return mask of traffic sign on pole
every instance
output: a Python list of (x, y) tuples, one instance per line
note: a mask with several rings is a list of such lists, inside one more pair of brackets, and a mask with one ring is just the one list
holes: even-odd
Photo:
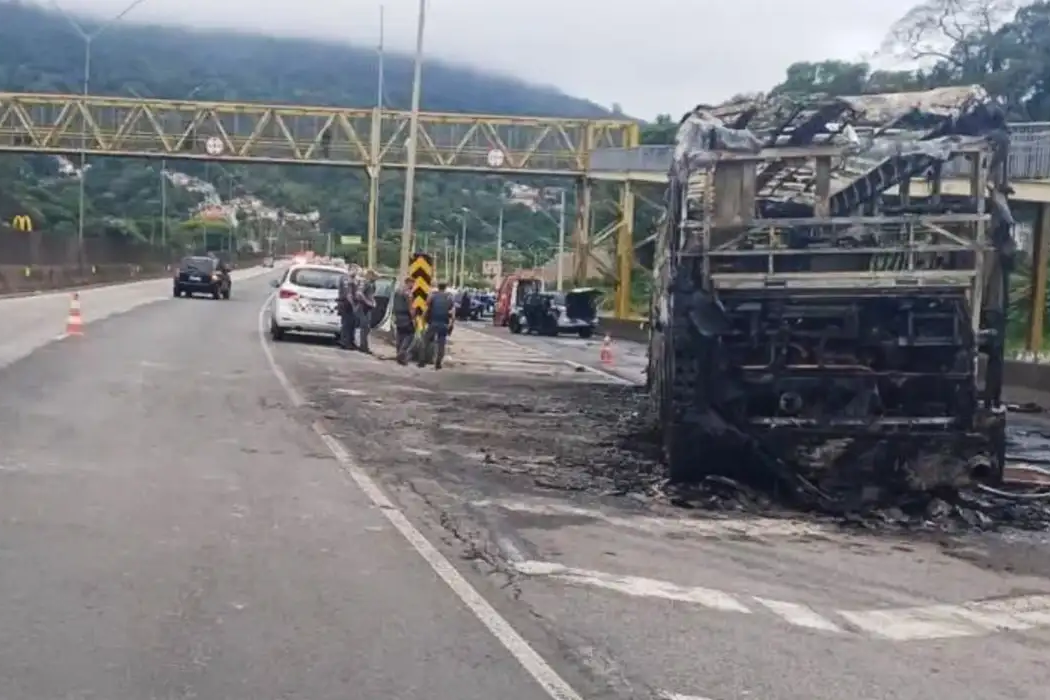
[(206, 151), (209, 155), (216, 156), (222, 155), (224, 148), (223, 140), (218, 137), (213, 136), (208, 138), (206, 141), (205, 146)]
[(502, 166), (506, 161), (505, 154), (502, 150), (496, 149), (488, 151), (487, 158), (487, 163), (490, 167), (497, 168)]
[(427, 305), (427, 299), (431, 291), (433, 280), (433, 258), (425, 253), (416, 253), (409, 266), (409, 276), (413, 279), (412, 302), (412, 307), (415, 313), (417, 327), (422, 327), (423, 318)]

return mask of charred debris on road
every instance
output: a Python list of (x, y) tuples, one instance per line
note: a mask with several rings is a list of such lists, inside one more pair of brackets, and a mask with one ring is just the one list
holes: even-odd
[[(655, 274), (649, 368), (650, 411), (673, 482), (772, 482), (783, 499), (825, 510), (848, 512), (879, 506), (907, 510), (912, 502), (948, 504), (978, 482), (1000, 483), (1005, 464), (1006, 410), (1001, 401), (1006, 297), (1014, 250), (1006, 164), (1009, 136), (1003, 110), (977, 85), (910, 93), (821, 98), (741, 100), (689, 112), (680, 123), (666, 198), (667, 212), (644, 258)], [(969, 185), (963, 194), (945, 191), (950, 166)], [(954, 509), (969, 513), (981, 504), (961, 505)]]

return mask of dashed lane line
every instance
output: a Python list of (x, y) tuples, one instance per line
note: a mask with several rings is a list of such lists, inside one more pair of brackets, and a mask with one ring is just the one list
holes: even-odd
[(706, 608), (723, 612), (748, 614), (752, 611), (731, 594), (716, 590), (693, 586), (683, 586), (665, 581), (635, 576), (613, 574), (599, 571), (574, 568), (551, 562), (525, 561), (513, 565), (519, 573), (530, 576), (541, 576), (559, 579), (571, 583), (606, 589), (630, 596), (655, 598), (693, 604)]
[[(577, 568), (551, 562), (522, 561), (511, 563), (524, 576), (551, 578), (572, 585), (604, 589), (625, 595), (691, 604), (712, 611), (750, 615), (760, 609), (793, 626), (813, 631), (838, 635), (858, 634), (883, 640), (899, 642), (982, 636), (1005, 631), (1021, 631), (1050, 626), (1050, 594), (1037, 594), (985, 601), (869, 610), (833, 610), (828, 617), (803, 604), (735, 594), (697, 586), (686, 586), (663, 580)], [(839, 618), (849, 625), (836, 623), (831, 617)]]
[(493, 507), (517, 513), (545, 516), (566, 516), (590, 518), (613, 526), (627, 528), (653, 534), (677, 534), (698, 536), (723, 537), (729, 536), (761, 538), (773, 537), (788, 538), (799, 538), (831, 535), (835, 531), (817, 524), (784, 518), (739, 518), (677, 519), (648, 516), (622, 516), (612, 515), (597, 509), (584, 508), (559, 502), (523, 501), (505, 499), (473, 500), (472, 505), (478, 507)]

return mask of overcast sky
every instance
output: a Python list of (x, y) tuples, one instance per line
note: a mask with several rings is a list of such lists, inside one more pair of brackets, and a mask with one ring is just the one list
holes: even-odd
[[(914, 4), (913, 0), (553, 0), (428, 0), (426, 53), (550, 85), (607, 106), (618, 102), (628, 114), (647, 119), (660, 112), (679, 113), (699, 102), (721, 100), (736, 93), (763, 90), (780, 80), (786, 67), (795, 60), (856, 59), (876, 49), (889, 26)], [(124, 21), (161, 21), (201, 27), (231, 27), (273, 34), (323, 37), (371, 46), (378, 42), (379, 0), (145, 0)], [(387, 44), (392, 49), (413, 49), (418, 0), (384, 0)], [(66, 11), (115, 15), (132, 0), (59, 0)]]

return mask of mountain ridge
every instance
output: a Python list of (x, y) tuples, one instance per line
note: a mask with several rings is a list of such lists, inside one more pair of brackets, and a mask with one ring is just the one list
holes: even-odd
[[(371, 107), (376, 101), (377, 50), (345, 44), (211, 29), (198, 30), (126, 21), (113, 26), (92, 44), (89, 92), (93, 95), (353, 107)], [(252, 196), (289, 211), (320, 211), (322, 230), (358, 236), (366, 230), (368, 185), (364, 172), (344, 168), (222, 165), (181, 161), (177, 170), (219, 185), (228, 197)], [(61, 15), (17, 0), (0, 0), (0, 91), (80, 94), (84, 61), (84, 44)], [(439, 61), (426, 61), (421, 106), (428, 111), (553, 117), (602, 118), (613, 114), (595, 103), (557, 91)], [(110, 157), (89, 159), (85, 225), (87, 235), (148, 239), (161, 215), (159, 162)], [(63, 235), (75, 235), (79, 186), (76, 178), (55, 178), (57, 164), (47, 157), (0, 155), (0, 201), (17, 201), (20, 209), (33, 213), (40, 229)], [(460, 208), (469, 207), (479, 219), (496, 222), (506, 180), (481, 174), (421, 173), (417, 189), (417, 221), (444, 237), (460, 229)], [(557, 233), (546, 214), (512, 204), (506, 208), (505, 243), (522, 250), (549, 248)], [(384, 56), (386, 108), (405, 109), (410, 105), (413, 58), (391, 52)], [(388, 173), (380, 184), (379, 231), (393, 241), (400, 226), (404, 174)], [(176, 230), (198, 203), (185, 192), (170, 191), (167, 199), (168, 230)], [(468, 228), (468, 249), (482, 255), (493, 234), (473, 220)], [(0, 211), (5, 220), (17, 212)], [(550, 182), (529, 182), (542, 187)]]

